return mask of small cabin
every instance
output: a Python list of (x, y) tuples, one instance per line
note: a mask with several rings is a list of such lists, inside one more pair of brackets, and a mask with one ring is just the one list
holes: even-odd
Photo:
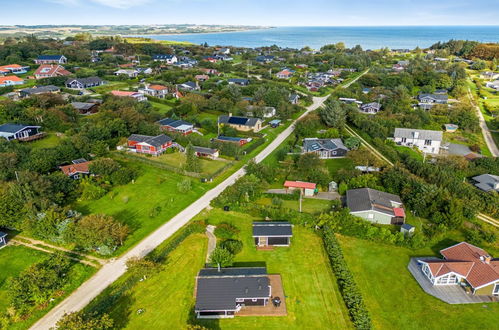
[(253, 237), (255, 241), (255, 245), (259, 247), (276, 246), (289, 246), (292, 235), (292, 226), (289, 222), (277, 221), (262, 221), (258, 222), (253, 222)]

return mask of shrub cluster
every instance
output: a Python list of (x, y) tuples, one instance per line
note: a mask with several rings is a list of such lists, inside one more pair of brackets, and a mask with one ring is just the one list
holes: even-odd
[(337, 279), (338, 285), (344, 301), (349, 311), (350, 316), (354, 325), (358, 329), (371, 329), (372, 327), (371, 319), (368, 311), (366, 307), (362, 296), (347, 265), (346, 261), (344, 259), (342, 251), (333, 231), (328, 227), (323, 228), (323, 239), (326, 251), (328, 255), (334, 273)]

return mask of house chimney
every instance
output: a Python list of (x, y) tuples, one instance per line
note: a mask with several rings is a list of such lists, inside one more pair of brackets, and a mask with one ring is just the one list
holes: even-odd
[(492, 256), (486, 255), (488, 256), (484, 256), (484, 260), (483, 260), (486, 264), (490, 264), (492, 258), (490, 257)]
[(230, 112), (229, 115), (229, 117), (232, 117), (232, 112)]

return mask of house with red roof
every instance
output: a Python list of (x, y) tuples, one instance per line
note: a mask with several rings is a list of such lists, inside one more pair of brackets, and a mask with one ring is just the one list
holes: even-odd
[(163, 98), (167, 96), (169, 92), (169, 88), (166, 86), (161, 85), (157, 84), (149, 84), (151, 85), (147, 85), (143, 88), (139, 89), (139, 92), (152, 97)]
[(276, 77), (280, 79), (290, 79), (296, 71), (292, 70), (286, 68), (276, 74)]
[(468, 289), (470, 293), (474, 295), (499, 296), (499, 259), (494, 259), (484, 250), (466, 242), (462, 242), (440, 251), (443, 259), (430, 258), (426, 259), (418, 259), (418, 263), (421, 267), (421, 270), (434, 287), (445, 286), (461, 286)]
[(287, 190), (301, 190), (302, 194), (305, 196), (314, 196), (315, 193), (318, 186), (314, 183), (298, 181), (285, 181), (284, 186)]
[(12, 86), (16, 85), (20, 85), (24, 84), (24, 80), (21, 78), (13, 75), (9, 75), (11, 76), (0, 77), (0, 87)]
[(91, 162), (84, 159), (78, 159), (72, 161), (72, 164), (59, 167), (62, 172), (67, 176), (74, 180), (76, 180), (90, 174), (89, 166)]
[(0, 66), (0, 75), (15, 74), (23, 74), (28, 72), (29, 66), (22, 66), (18, 64), (8, 64), (10, 65), (6, 65)]
[(132, 98), (140, 102), (145, 101), (148, 99), (142, 93), (130, 91), (123, 91), (113, 90), (115, 91), (111, 91), (111, 95), (118, 97), (127, 97)]
[(60, 65), (50, 64), (43, 64), (35, 71), (34, 75), (36, 79), (51, 78), (49, 77), (66, 76), (71, 75), (71, 73), (64, 68), (64, 67)]
[(127, 145), (129, 151), (137, 153), (148, 154), (158, 156), (165, 152), (169, 148), (173, 146), (173, 141), (170, 137), (163, 134), (156, 136), (149, 136), (136, 134), (132, 134), (128, 139)]

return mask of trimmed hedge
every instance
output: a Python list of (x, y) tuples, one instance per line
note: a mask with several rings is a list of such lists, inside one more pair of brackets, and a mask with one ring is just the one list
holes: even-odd
[(330, 261), (332, 269), (336, 277), (338, 285), (344, 301), (349, 311), (350, 317), (356, 329), (372, 329), (372, 324), (370, 316), (365, 304), (362, 296), (357, 286), (344, 258), (341, 248), (335, 236), (335, 234), (328, 226), (324, 227), (322, 234), (324, 245)]

